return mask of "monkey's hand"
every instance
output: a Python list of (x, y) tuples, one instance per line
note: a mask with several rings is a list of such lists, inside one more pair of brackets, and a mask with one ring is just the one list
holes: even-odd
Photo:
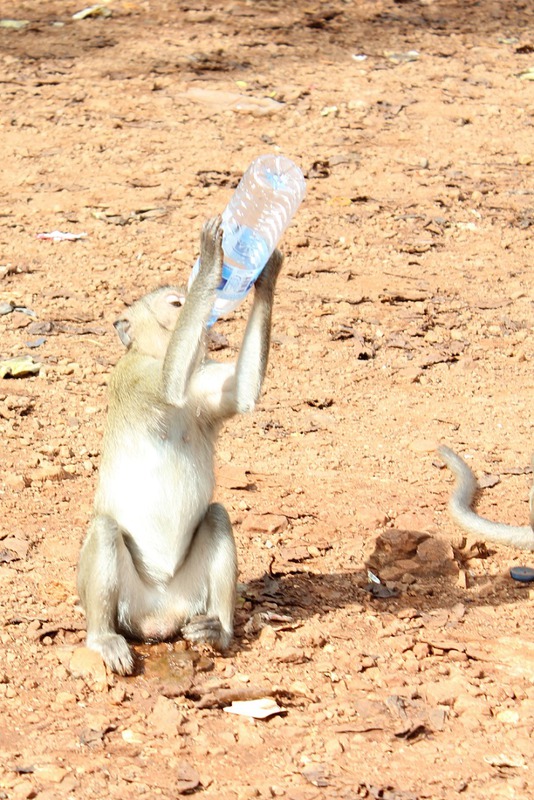
[(256, 290), (262, 293), (272, 294), (274, 290), (284, 259), (282, 253), (277, 249), (275, 249), (269, 259), (264, 269), (256, 281), (255, 286)]
[(99, 653), (110, 670), (115, 673), (121, 675), (131, 675), (134, 671), (134, 661), (131, 649), (122, 635), (113, 633), (108, 634), (92, 635), (88, 635), (87, 640), (87, 647)]
[(220, 282), (222, 274), (223, 256), (222, 239), (223, 235), (222, 222), (222, 217), (219, 215), (206, 221), (203, 226), (201, 233), (201, 238), (200, 261), (199, 274), (206, 277), (209, 275), (213, 280), (216, 288)]

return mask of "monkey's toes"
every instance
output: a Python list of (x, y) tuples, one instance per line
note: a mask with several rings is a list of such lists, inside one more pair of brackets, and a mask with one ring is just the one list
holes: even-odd
[(207, 644), (218, 650), (223, 650), (228, 646), (231, 636), (224, 630), (220, 620), (216, 617), (198, 616), (182, 627), (181, 632), (184, 639), (194, 644)]
[(113, 672), (120, 675), (129, 675), (133, 674), (135, 666), (132, 652), (124, 637), (118, 634), (108, 634), (99, 636), (87, 638), (87, 647), (99, 653), (103, 659), (108, 668)]

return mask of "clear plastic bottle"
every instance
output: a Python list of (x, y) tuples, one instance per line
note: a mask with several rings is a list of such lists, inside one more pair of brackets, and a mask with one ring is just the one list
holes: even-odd
[[(286, 157), (278, 155), (264, 155), (255, 159), (247, 169), (222, 215), (224, 260), (221, 283), (217, 289), (216, 298), (208, 326), (213, 325), (218, 318), (233, 311), (245, 297), (264, 267), (303, 199), (306, 190), (304, 177), (299, 167)], [(196, 261), (189, 282), (190, 286), (199, 270), (199, 260)]]

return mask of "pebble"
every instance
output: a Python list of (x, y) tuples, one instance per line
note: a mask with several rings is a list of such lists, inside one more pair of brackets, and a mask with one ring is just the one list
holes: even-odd
[(283, 532), (288, 526), (288, 518), (282, 515), (268, 514), (249, 514), (243, 519), (242, 526), (242, 531), (251, 533), (255, 532), (273, 534)]
[(4, 476), (4, 482), (7, 487), (15, 491), (20, 491), (31, 485), (31, 481), (28, 476), (11, 474), (9, 474)]
[(409, 444), (409, 448), (412, 452), (421, 453), (433, 452), (438, 448), (438, 444), (437, 440), (433, 439), (416, 439)]
[(354, 517), (357, 522), (367, 529), (375, 529), (384, 526), (387, 522), (387, 515), (377, 507), (372, 506), (367, 506), (357, 507), (355, 510)]
[(517, 726), (520, 720), (520, 716), (519, 712), (513, 709), (505, 709), (496, 713), (496, 719), (501, 722), (510, 725)]
[(147, 721), (154, 729), (156, 733), (172, 736), (177, 736), (179, 728), (184, 720), (183, 714), (178, 708), (174, 701), (163, 696), (159, 696), (156, 701), (152, 713), (148, 716)]
[(122, 739), (126, 742), (130, 744), (143, 744), (146, 738), (137, 730), (130, 729), (126, 729), (121, 732)]
[(424, 686), (421, 693), (426, 701), (433, 705), (444, 705), (453, 707), (460, 696), (466, 694), (466, 681), (459, 678), (453, 677), (453, 678), (441, 680), (433, 683), (429, 683)]
[(127, 696), (127, 692), (123, 685), (118, 684), (112, 688), (109, 693), (109, 698), (110, 702), (114, 705), (121, 705), (125, 700)]
[(413, 645), (412, 651), (417, 660), (421, 661), (426, 658), (430, 655), (430, 648), (426, 642), (417, 642)]
[(60, 783), (68, 773), (67, 769), (54, 765), (46, 765), (35, 768), (34, 775), (41, 781), (55, 783)]
[(459, 568), (454, 558), (454, 552), (450, 543), (443, 539), (436, 537), (430, 537), (419, 544), (417, 550), (417, 556), (420, 560), (429, 570), (451, 573), (458, 574)]
[(70, 660), (69, 667), (71, 674), (76, 678), (81, 678), (89, 685), (97, 691), (104, 691), (107, 687), (107, 676), (104, 661), (98, 653), (85, 647), (82, 647), (75, 650)]
[(77, 699), (75, 694), (66, 691), (62, 691), (57, 694), (55, 699), (55, 703), (61, 707), (69, 705), (76, 704)]
[(29, 475), (31, 482), (41, 483), (49, 480), (58, 482), (66, 479), (70, 476), (62, 465), (45, 465), (31, 471)]
[(270, 649), (274, 646), (276, 642), (278, 637), (276, 632), (272, 626), (266, 625), (260, 632), (258, 639), (260, 646), (264, 649)]

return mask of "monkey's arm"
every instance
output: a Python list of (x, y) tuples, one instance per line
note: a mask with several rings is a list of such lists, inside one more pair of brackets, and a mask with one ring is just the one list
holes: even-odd
[(163, 367), (163, 393), (166, 403), (182, 408), (187, 399), (190, 380), (204, 351), (204, 341), (206, 326), (213, 304), (215, 291), (221, 280), (223, 258), (221, 216), (209, 220), (204, 224), (201, 235), (200, 267), (186, 298), (168, 348)]
[[(491, 521), (482, 517), (475, 512), (471, 508), (478, 485), (474, 474), (464, 460), (448, 447), (443, 445), (438, 448), (439, 454), (456, 478), (456, 485), (449, 501), (449, 509), (452, 517), (460, 527), (469, 532), (480, 535), (488, 540), (503, 544), (511, 545), (521, 549), (534, 550), (534, 526), (515, 526)], [(531, 509), (531, 524), (534, 523), (534, 515), (532, 508), (534, 501), (534, 488), (530, 495)]]
[(270, 350), (271, 322), (274, 293), (277, 280), (283, 261), (283, 255), (276, 249), (271, 256), (265, 268), (256, 281), (254, 299), (236, 366), (233, 404), (233, 412), (244, 413), (252, 410), (258, 400), (265, 375)]
[(250, 313), (239, 356), (236, 363), (220, 363), (206, 359), (192, 377), (190, 394), (199, 407), (214, 420), (224, 420), (236, 414), (253, 410), (260, 393), (267, 366), (270, 344), (271, 318), (275, 286), (283, 261), (281, 253), (276, 249), (255, 285), (253, 306)]

